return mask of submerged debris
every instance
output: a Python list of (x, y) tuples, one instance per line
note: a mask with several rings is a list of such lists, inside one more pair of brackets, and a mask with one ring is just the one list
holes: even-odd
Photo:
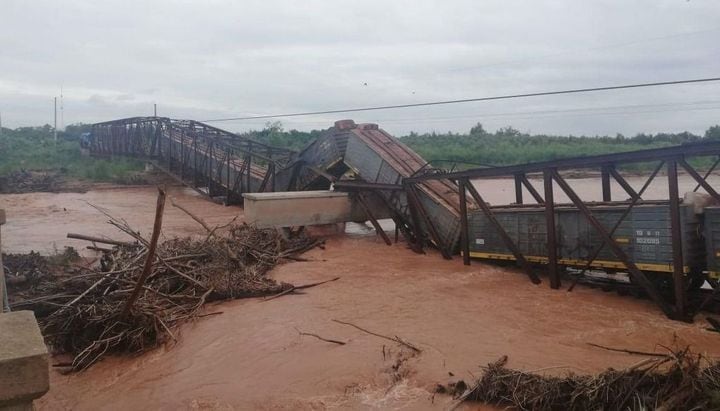
[(282, 260), (315, 247), (319, 243), (306, 236), (286, 239), (274, 229), (259, 229), (243, 224), (230, 226), (219, 235), (214, 231), (204, 238), (173, 238), (159, 244), (150, 274), (142, 287), (142, 292), (126, 316), (123, 311), (141, 273), (148, 250), (145, 242), (139, 235), (137, 245), (116, 246), (104, 252), (98, 267), (90, 268), (74, 265), (76, 272), (69, 274), (61, 270), (48, 270), (41, 256), (31, 254), (28, 273), (44, 272), (44, 275), (30, 274), (34, 278), (32, 287), (27, 287), (13, 296), (12, 309), (31, 309), (36, 312), (46, 342), (55, 353), (73, 354), (72, 370), (81, 370), (87, 368), (108, 353), (138, 353), (154, 347), (175, 337), (172, 330), (181, 323), (195, 317), (205, 302), (219, 300), (276, 294), (292, 288), (291, 284), (279, 283), (264, 275)]
[(484, 367), (483, 375), (467, 390), (464, 383), (443, 387), (444, 391), (454, 395), (460, 402), (477, 401), (500, 406), (512, 406), (522, 410), (642, 410), (653, 409), (672, 410), (679, 409), (694, 410), (720, 409), (720, 362), (707, 362), (700, 355), (694, 354), (687, 349), (669, 351), (667, 355), (646, 359), (629, 368), (622, 370), (609, 369), (597, 375), (576, 375), (571, 373), (564, 376), (548, 376), (506, 368), (507, 357), (503, 357), (497, 361)]

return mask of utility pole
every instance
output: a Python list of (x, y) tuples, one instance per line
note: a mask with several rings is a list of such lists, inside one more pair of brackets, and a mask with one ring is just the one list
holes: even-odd
[(57, 143), (57, 97), (54, 97), (54, 126), (53, 131), (54, 141), (56, 145)]
[(154, 103), (154, 117), (157, 117), (157, 105), (158, 104)]
[(64, 114), (64, 107), (63, 92), (63, 88), (61, 85), (60, 90), (60, 126), (61, 130), (65, 131)]

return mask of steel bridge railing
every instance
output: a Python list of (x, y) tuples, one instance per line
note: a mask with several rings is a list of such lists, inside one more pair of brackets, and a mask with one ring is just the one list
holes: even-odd
[(286, 188), (288, 172), (282, 173), (283, 181), (278, 181), (278, 172), (292, 167), (296, 158), (295, 152), (261, 143), (206, 124), (191, 120), (178, 120), (161, 117), (135, 117), (94, 124), (92, 128), (92, 137), (89, 148), (92, 153), (98, 155), (116, 155), (144, 158), (204, 195), (213, 198), (222, 198), (226, 204), (241, 203), (243, 193), (273, 191)]

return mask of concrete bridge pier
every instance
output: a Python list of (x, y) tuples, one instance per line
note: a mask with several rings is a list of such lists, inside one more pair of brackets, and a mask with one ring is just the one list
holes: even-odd
[[(47, 392), (49, 388), (48, 352), (33, 312), (29, 311), (6, 312), (0, 311), (0, 411), (20, 411), (33, 410), (33, 400), (39, 398)], [(6, 293), (4, 273), (0, 254), (0, 297)], [(5, 221), (5, 215), (4, 210), (0, 209), (0, 227)], [(0, 306), (5, 307), (4, 301)]]

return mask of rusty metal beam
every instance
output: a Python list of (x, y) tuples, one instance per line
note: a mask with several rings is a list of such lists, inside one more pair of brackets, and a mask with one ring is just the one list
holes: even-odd
[(422, 230), (418, 208), (415, 202), (415, 197), (410, 192), (413, 188), (408, 185), (405, 191), (412, 223), (411, 227), (415, 241), (413, 251), (420, 253), (424, 253), (424, 248), (426, 239), (423, 231)]
[(267, 189), (267, 187), (274, 174), (274, 164), (270, 163), (265, 174), (258, 190), (258, 192), (265, 192)]
[(468, 179), (462, 179), (458, 181), (460, 210), (461, 234), (460, 245), (461, 243), (461, 249), (463, 256), (463, 264), (470, 266), (470, 246), (469, 231), (467, 207), (466, 188), (470, 183)]
[(612, 197), (610, 177), (610, 173), (609, 168), (612, 166), (604, 165), (601, 168), (601, 177), (602, 197), (604, 202), (608, 202), (612, 201)]
[(531, 183), (525, 174), (521, 174), (521, 181), (525, 187), (532, 196), (537, 203), (541, 205), (543, 205), (545, 202), (543, 198)]
[(556, 243), (555, 212), (553, 185), (553, 169), (548, 169), (543, 172), (543, 176), (545, 201), (546, 236), (548, 260), (548, 274), (550, 278), (550, 287), (558, 290), (561, 286), (561, 281), (558, 264), (557, 247)]
[(612, 176), (620, 185), (626, 192), (630, 197), (632, 199), (639, 197), (638, 193), (634, 190), (630, 184), (619, 174), (614, 166), (609, 166), (609, 171)]
[(686, 292), (682, 243), (681, 215), (678, 182), (677, 163), (674, 159), (667, 162), (667, 172), (670, 207), (671, 230), (673, 261), (673, 279), (675, 302), (675, 314), (680, 317), (686, 316), (686, 305), (687, 299)]
[(305, 167), (310, 170), (317, 175), (326, 179), (328, 182), (332, 183), (336, 181), (337, 179), (336, 177), (314, 166), (308, 165), (306, 163)]
[(365, 199), (363, 193), (357, 192), (355, 197), (368, 218), (373, 226), (376, 232), (385, 242), (389, 246), (393, 244), (390, 239), (382, 228), (378, 221), (375, 217)]
[[(706, 180), (720, 163), (720, 156), (718, 156), (718, 158), (714, 161), (712, 165), (707, 171), (703, 177), (703, 180)], [(702, 185), (698, 183), (694, 189), (693, 188), (693, 192), (697, 192), (698, 190), (701, 186)]]
[(681, 157), (678, 162), (686, 171), (687, 173), (691, 175), (702, 188), (716, 200), (720, 202), (720, 195), (711, 185), (707, 183), (706, 178), (700, 176), (694, 168), (683, 159)]
[(688, 156), (712, 156), (720, 154), (720, 141), (695, 143), (678, 146), (644, 150), (599, 155), (579, 157), (516, 165), (487, 168), (478, 168), (448, 173), (436, 173), (424, 175), (420, 175), (405, 179), (406, 183), (415, 183), (428, 180), (447, 179), (455, 180), (462, 178), (474, 179), (478, 178), (510, 176), (519, 173), (541, 172), (549, 168), (562, 169), (587, 168), (595, 168), (607, 164), (613, 164), (667, 160), (683, 155)]
[[(445, 259), (452, 259), (450, 254), (439, 235), (435, 226), (431, 219), (429, 217), (417, 194), (415, 186), (410, 185), (408, 192), (408, 198), (412, 200), (417, 211), (429, 232), (433, 241)], [(419, 225), (417, 229), (421, 230)]]
[[(411, 227), (407, 222), (403, 215), (392, 205), (390, 199), (386, 198), (382, 193), (377, 190), (370, 190), (370, 192), (377, 196), (390, 211), (392, 214), (392, 218), (396, 226), (395, 241), (397, 244), (398, 240), (398, 230), (401, 231), (404, 236), (413, 250), (418, 253), (423, 253), (422, 248), (417, 247), (417, 241)], [(392, 192), (395, 194), (399, 192)]]
[(518, 204), (523, 204), (522, 178), (522, 174), (516, 174), (515, 173), (514, 178), (515, 203)]
[(506, 246), (510, 249), (519, 264), (534, 284), (539, 284), (541, 281), (537, 275), (534, 272), (531, 266), (502, 225), (497, 219), (487, 204), (479, 193), (472, 184), (467, 184), (466, 187), (475, 201), (482, 210), (488, 219), (498, 232)]

